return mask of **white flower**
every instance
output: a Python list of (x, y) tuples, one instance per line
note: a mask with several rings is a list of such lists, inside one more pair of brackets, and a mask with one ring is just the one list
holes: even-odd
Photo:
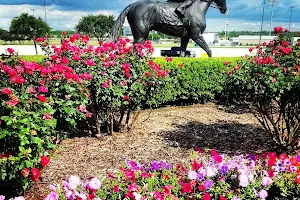
[(141, 195), (135, 192), (133, 194), (136, 200), (139, 200), (143, 197)]
[(81, 182), (80, 178), (77, 176), (73, 176), (73, 175), (69, 178), (69, 182), (68, 185), (69, 189), (73, 190), (77, 188), (77, 187)]

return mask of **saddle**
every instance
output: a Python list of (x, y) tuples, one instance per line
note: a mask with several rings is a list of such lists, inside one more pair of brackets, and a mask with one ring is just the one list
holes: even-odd
[(160, 23), (172, 25), (177, 26), (182, 26), (183, 24), (182, 20), (179, 17), (175, 12), (176, 9), (178, 5), (178, 3), (172, 2), (163, 2), (158, 4), (158, 9), (160, 14), (159, 21)]

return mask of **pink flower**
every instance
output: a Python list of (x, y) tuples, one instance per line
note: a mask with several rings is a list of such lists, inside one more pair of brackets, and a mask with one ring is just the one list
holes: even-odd
[(283, 30), (283, 28), (281, 27), (275, 27), (274, 30), (275, 34), (278, 34), (282, 32)]
[(80, 60), (80, 56), (78, 55), (73, 55), (72, 57), (74, 61), (79, 61)]
[(109, 89), (109, 84), (107, 82), (103, 82), (102, 85), (102, 87), (107, 89), (108, 87)]
[(12, 55), (14, 55), (15, 50), (11, 48), (7, 48), (7, 51)]
[(17, 105), (20, 101), (21, 100), (12, 100), (14, 99), (11, 100), (5, 103), (8, 104), (6, 105), (13, 107)]
[(38, 43), (43, 42), (47, 40), (47, 38), (36, 38), (36, 42)]
[(43, 93), (47, 93), (48, 92), (48, 88), (44, 86), (40, 86), (39, 88), (39, 92)]
[(52, 118), (51, 114), (47, 113), (45, 113), (43, 117), (44, 120), (48, 120), (52, 119)]
[(263, 200), (265, 200), (268, 195), (268, 192), (262, 189), (258, 192), (258, 196)]
[(79, 111), (83, 113), (86, 113), (87, 111), (85, 106), (83, 105), (79, 105), (78, 108)]
[(166, 57), (165, 59), (167, 60), (165, 61), (172, 62), (172, 58), (170, 57)]
[(247, 187), (249, 183), (248, 176), (246, 174), (242, 173), (243, 174), (240, 174), (238, 178), (239, 180), (239, 185), (243, 187)]
[(16, 84), (23, 84), (27, 81), (21, 76), (15, 76), (10, 78), (10, 82)]
[(37, 93), (35, 89), (33, 88), (29, 88), (27, 89), (30, 94), (34, 94)]
[(86, 187), (89, 189), (98, 190), (101, 186), (102, 185), (100, 181), (98, 180), (100, 179), (94, 178), (93, 178), (88, 182)]
[(1, 93), (5, 95), (9, 95), (12, 94), (12, 90), (8, 88), (3, 88), (1, 91)]
[(59, 194), (57, 194), (57, 193), (53, 191), (51, 192), (46, 196), (44, 200), (58, 200), (59, 198)]
[(39, 95), (38, 98), (39, 101), (43, 103), (45, 103), (47, 99), (46, 98), (45, 96)]
[(125, 100), (123, 101), (130, 101), (130, 99), (128, 95), (124, 95), (123, 99)]
[(86, 114), (86, 118), (91, 118), (92, 117), (92, 113), (88, 112)]
[(113, 189), (113, 190), (115, 193), (119, 191), (120, 190), (118, 186), (114, 186)]
[(48, 157), (49, 156), (42, 156), (40, 160), (41, 160), (41, 165), (44, 167), (48, 165), (50, 161)]
[(265, 187), (271, 184), (272, 183), (272, 179), (271, 178), (266, 176), (267, 177), (263, 177), (262, 182), (261, 182), (264, 187), (265, 185)]
[(88, 36), (84, 35), (82, 35), (81, 40), (82, 42), (87, 44), (89, 42), (90, 38)]
[(171, 185), (166, 185), (168, 186), (163, 186), (164, 194), (164, 196), (170, 196), (171, 195), (171, 191), (172, 187)]
[(139, 190), (138, 186), (137, 185), (133, 183), (132, 185), (131, 183), (128, 187), (128, 191), (131, 192), (138, 192)]

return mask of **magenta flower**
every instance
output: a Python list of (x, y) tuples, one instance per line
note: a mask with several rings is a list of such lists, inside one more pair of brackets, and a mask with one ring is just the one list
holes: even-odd
[(5, 196), (1, 195), (0, 196), (0, 200), (5, 200)]
[(44, 200), (59, 200), (59, 195), (55, 192), (52, 191), (52, 192), (47, 195)]
[(39, 88), (39, 92), (43, 93), (47, 93), (48, 92), (48, 88), (44, 86), (40, 86)]

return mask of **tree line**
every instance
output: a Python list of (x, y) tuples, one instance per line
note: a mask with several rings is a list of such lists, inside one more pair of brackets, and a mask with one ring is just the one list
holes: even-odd
[[(9, 30), (5, 30), (0, 28), (0, 40), (2, 40), (6, 43), (8, 42), (19, 41), (20, 45), (25, 40), (29, 41), (33, 41), (37, 54), (37, 49), (36, 38), (45, 37), (49, 38), (54, 37), (60, 37), (61, 31), (56, 30), (52, 30), (52, 28), (45, 22), (41, 19), (27, 13), (22, 13), (21, 15), (12, 19)], [(90, 15), (82, 17), (76, 26), (74, 31), (68, 31), (69, 34), (73, 34), (74, 32), (78, 32), (96, 38), (100, 41), (104, 39), (107, 35), (111, 29), (114, 23), (114, 16), (110, 15), (109, 16), (100, 14), (98, 15)]]

